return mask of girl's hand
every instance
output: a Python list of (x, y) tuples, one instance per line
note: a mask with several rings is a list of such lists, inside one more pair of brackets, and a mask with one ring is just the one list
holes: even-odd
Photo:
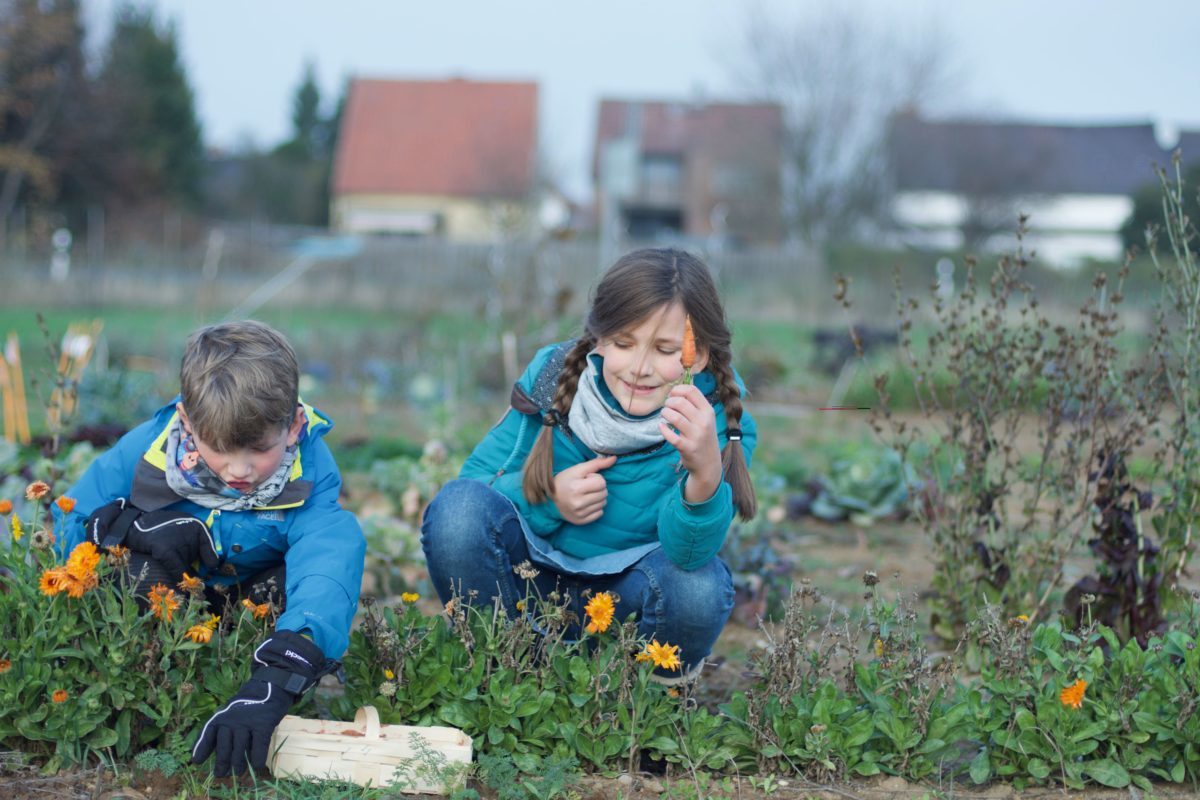
[(554, 502), (564, 520), (574, 525), (583, 525), (594, 521), (602, 515), (607, 501), (607, 484), (600, 472), (616, 463), (616, 455), (609, 455), (582, 462), (559, 472), (554, 478)]
[(675, 385), (670, 391), (661, 413), (660, 430), (668, 443), (679, 451), (682, 464), (689, 474), (684, 493), (688, 502), (699, 503), (710, 499), (719, 487), (722, 477), (721, 456), (716, 433), (715, 413), (701, 391), (694, 385)]

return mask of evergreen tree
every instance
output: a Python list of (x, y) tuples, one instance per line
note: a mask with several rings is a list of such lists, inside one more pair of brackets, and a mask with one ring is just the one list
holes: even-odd
[(126, 201), (137, 204), (157, 200), (175, 200), (193, 204), (200, 199), (200, 181), (204, 157), (200, 126), (195, 112), (193, 93), (180, 60), (174, 25), (158, 25), (152, 10), (123, 4), (118, 10), (99, 79), (99, 92), (103, 102), (115, 176)]
[(5, 235), (7, 219), (19, 202), (48, 204), (59, 198), (64, 181), (73, 166), (80, 166), (83, 132), (70, 123), (87, 96), (82, 45), (84, 37), (77, 0), (0, 0), (0, 241)]

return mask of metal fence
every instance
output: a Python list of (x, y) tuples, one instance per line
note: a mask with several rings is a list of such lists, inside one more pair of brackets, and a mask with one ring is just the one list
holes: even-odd
[[(490, 315), (523, 312), (548, 317), (581, 312), (602, 269), (600, 249), (595, 241), (553, 240), (468, 244), (428, 238), (364, 237), (353, 240), (331, 238), (322, 231), (250, 224), (229, 224), (211, 227), (206, 234), (137, 242), (101, 247), (75, 245), (65, 255), (50, 248), (9, 248), (0, 258), (0, 301), (7, 305), (35, 303), (44, 307), (167, 306), (201, 305), (217, 313), (249, 308), (247, 301), (309, 307), (339, 306), (372, 310), (427, 311), (434, 308)], [(723, 289), (730, 314), (819, 321), (829, 310), (832, 285), (820, 260), (798, 250), (707, 251), (700, 250)]]

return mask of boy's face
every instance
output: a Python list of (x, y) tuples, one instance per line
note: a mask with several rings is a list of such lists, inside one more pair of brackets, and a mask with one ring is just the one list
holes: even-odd
[(251, 447), (240, 448), (229, 452), (218, 452), (206, 444), (192, 429), (183, 406), (180, 402), (177, 407), (185, 430), (191, 435), (197, 451), (209, 468), (228, 485), (244, 493), (251, 491), (273, 475), (280, 465), (286, 450), (296, 444), (305, 420), (303, 409), (298, 407), (292, 423), (288, 428), (267, 434)]
[[(671, 303), (660, 308), (634, 327), (601, 340), (595, 350), (604, 358), (602, 373), (605, 384), (624, 410), (635, 417), (648, 415), (662, 408), (672, 387), (683, 375), (681, 359), (686, 313), (680, 303)], [(700, 351), (692, 373), (701, 372), (707, 361), (707, 355)]]

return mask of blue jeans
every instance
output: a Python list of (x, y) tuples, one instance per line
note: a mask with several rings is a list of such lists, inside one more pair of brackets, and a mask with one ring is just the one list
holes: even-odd
[[(565, 573), (535, 562), (538, 575), (531, 580), (538, 595), (545, 597), (553, 590), (568, 596), (577, 619), (584, 619), (581, 591), (609, 592), (617, 596), (614, 620), (622, 621), (635, 612), (640, 637), (679, 646), (683, 671), (661, 673), (676, 677), (697, 666), (710, 652), (733, 607), (733, 584), (728, 568), (717, 557), (694, 571), (685, 571), (671, 562), (660, 548), (652, 551), (620, 573), (603, 575)], [(523, 520), (513, 503), (486, 484), (472, 479), (459, 479), (446, 484), (428, 507), (422, 525), (422, 542), (432, 582), (443, 604), (455, 595), (466, 597), (474, 590), (474, 604), (488, 603), (497, 596), (510, 617), (519, 614), (516, 603), (528, 594), (526, 581), (514, 573), (514, 566), (530, 560)]]

